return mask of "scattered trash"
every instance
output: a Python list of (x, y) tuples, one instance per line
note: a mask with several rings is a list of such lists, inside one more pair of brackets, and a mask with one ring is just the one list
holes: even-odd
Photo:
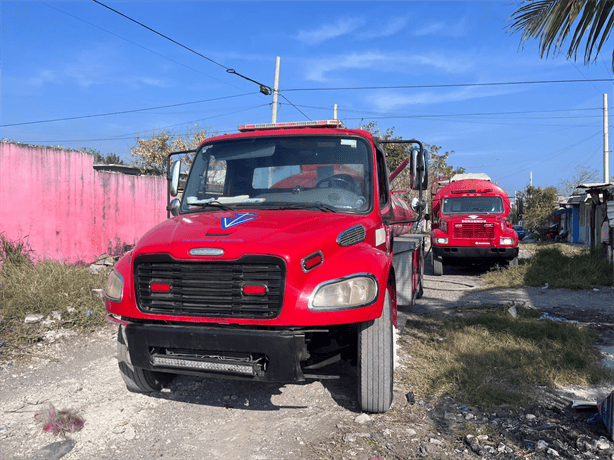
[(576, 324), (579, 322), (575, 320), (569, 320), (563, 317), (549, 313), (543, 313), (539, 319), (544, 321), (544, 319), (556, 321), (569, 323)]
[(513, 318), (517, 318), (518, 315), (517, 310), (515, 306), (511, 306), (508, 310), (508, 312)]
[(546, 441), (540, 440), (539, 440), (536, 447), (536, 450), (541, 451), (545, 450), (547, 449), (549, 445)]
[(599, 292), (599, 289), (595, 288), (593, 288), (593, 292)]
[(84, 420), (76, 415), (75, 411), (69, 410), (62, 410), (58, 411), (50, 402), (49, 409), (35, 414), (35, 420), (43, 424), (43, 430), (51, 433), (55, 435), (61, 434), (65, 437), (68, 432), (75, 432), (81, 430), (84, 425)]
[(407, 400), (409, 404), (414, 404), (415, 402), (415, 397), (414, 393), (410, 391), (405, 395)]
[(572, 401), (572, 403), (571, 407), (574, 409), (582, 410), (583, 409), (597, 409), (597, 402), (595, 401)]
[(549, 288), (549, 283), (545, 283), (545, 285), (540, 289), (545, 290)]
[(25, 317), (24, 322), (25, 324), (29, 324), (34, 323), (41, 321), (44, 317), (44, 315), (42, 314), (27, 314)]
[(6, 342), (2, 340), (0, 340), (0, 348), (1, 348), (6, 345)]
[(528, 441), (525, 441), (525, 445), (529, 448), (534, 450), (535, 449), (535, 445)]

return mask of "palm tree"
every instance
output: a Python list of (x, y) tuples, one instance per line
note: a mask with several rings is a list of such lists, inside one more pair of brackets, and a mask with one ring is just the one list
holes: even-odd
[[(608, 38), (614, 24), (614, 1), (610, 0), (539, 0), (525, 2), (509, 19), (515, 21), (507, 28), (513, 33), (522, 32), (521, 45), (530, 38), (539, 38), (539, 45), (541, 52), (541, 57), (548, 56), (552, 50), (553, 54), (561, 52), (564, 42), (569, 35), (573, 24), (579, 19), (578, 24), (575, 28), (567, 54), (567, 58), (576, 58), (578, 49), (586, 33), (588, 32), (584, 55), (584, 63), (587, 64), (596, 59), (603, 45)], [(614, 51), (612, 57), (612, 67), (614, 70)]]

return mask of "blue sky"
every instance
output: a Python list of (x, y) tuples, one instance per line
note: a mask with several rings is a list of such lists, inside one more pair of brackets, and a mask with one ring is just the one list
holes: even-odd
[[(196, 123), (218, 133), (235, 132), (238, 124), (270, 122), (272, 97), (260, 94), (256, 84), (225, 71), (229, 68), (262, 84), (273, 87), (276, 56), (281, 57), (279, 122), (333, 118), (333, 105), (338, 104), (338, 117), (349, 127), (375, 120), (382, 131), (393, 126), (395, 134), (442, 147), (442, 151), (454, 151), (448, 162), (472, 172), (485, 172), (511, 195), (527, 186), (532, 171), (534, 186), (556, 185), (572, 178), (578, 165), (596, 170), (600, 181), (603, 174), (603, 94), (608, 93), (611, 106), (614, 101), (609, 41), (602, 54), (592, 65), (567, 60), (564, 54), (541, 60), (536, 39), (519, 48), (521, 36), (508, 33), (509, 18), (518, 7), (516, 1), (274, 2), (101, 2), (203, 55), (206, 60), (92, 1), (52, 2), (1, 2), (1, 137), (30, 144), (93, 148), (105, 154), (114, 152), (128, 162), (137, 137), (166, 129), (181, 134)], [(482, 85), (489, 83), (550, 81), (581, 80), (573, 83)], [(74, 117), (86, 118), (40, 123), (33, 122)]]

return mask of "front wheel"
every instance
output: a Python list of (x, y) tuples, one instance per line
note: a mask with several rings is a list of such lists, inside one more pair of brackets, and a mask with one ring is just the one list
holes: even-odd
[(121, 375), (128, 390), (137, 393), (149, 393), (159, 391), (173, 379), (174, 375), (152, 371), (134, 366), (131, 364), (124, 328), (119, 325), (118, 338), (118, 363)]
[(433, 255), (433, 269), (434, 275), (439, 276), (443, 275), (443, 259), (444, 258)]
[(392, 316), (392, 304), (388, 290), (386, 290), (384, 305), (381, 317), (374, 320), (368, 321), (360, 324), (358, 336), (358, 391), (360, 408), (363, 412), (382, 413), (388, 410), (391, 406), (393, 397), (394, 350), (394, 336)]

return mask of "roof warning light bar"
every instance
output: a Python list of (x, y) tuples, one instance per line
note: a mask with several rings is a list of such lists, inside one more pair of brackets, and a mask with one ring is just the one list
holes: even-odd
[(343, 128), (343, 123), (339, 120), (321, 120), (317, 121), (294, 122), (276, 123), (254, 124), (243, 125), (238, 127), (238, 131), (243, 132), (271, 129), (280, 129), (303, 128), (309, 127), (324, 128)]

